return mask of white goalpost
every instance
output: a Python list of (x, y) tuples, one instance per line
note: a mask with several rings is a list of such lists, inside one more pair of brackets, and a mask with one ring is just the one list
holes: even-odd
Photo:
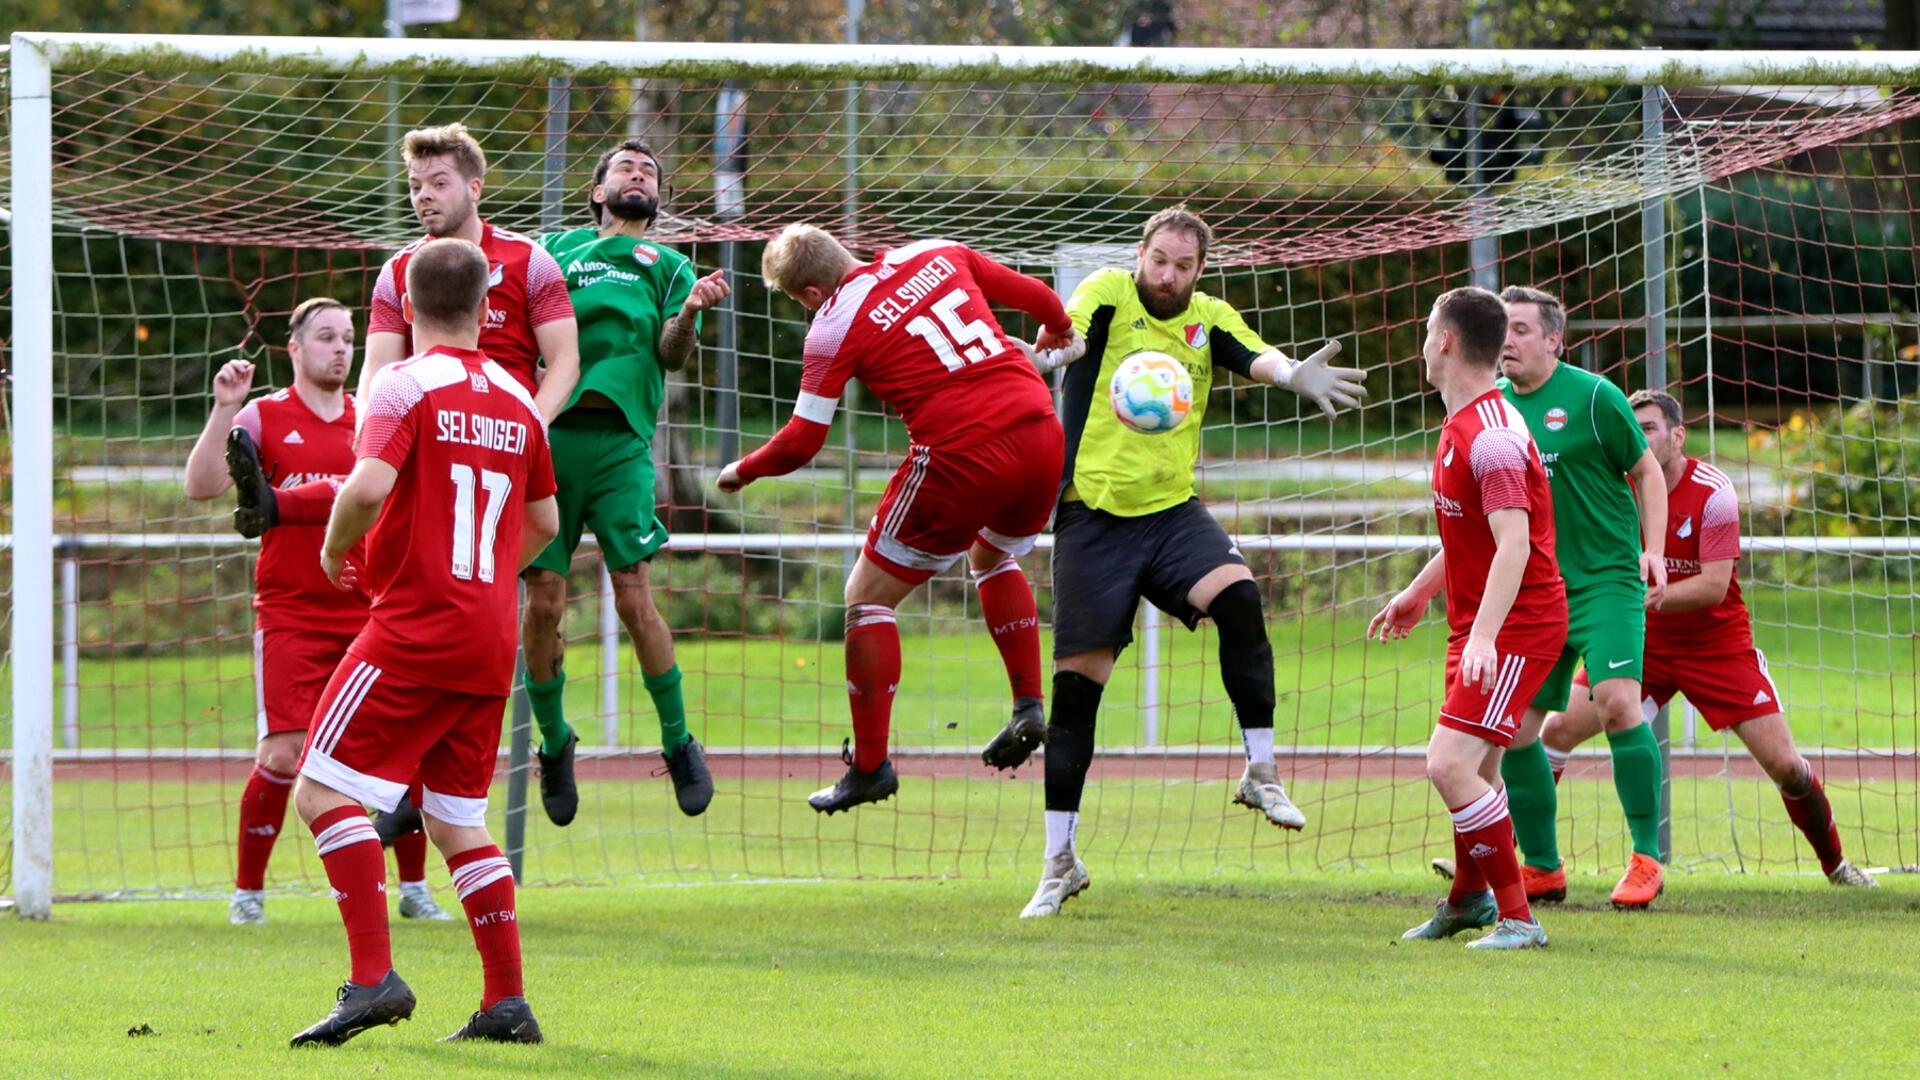
[[(1090, 251), (1123, 265), (1146, 210), (1184, 200), (1216, 222), (1221, 242), (1206, 280), (1276, 344), (1344, 338), (1385, 392), (1335, 427), (1224, 378), (1209, 402), (1201, 494), (1248, 555), (1269, 599), (1295, 795), (1315, 827), (1282, 839), (1223, 816), (1217, 772), (1237, 744), (1206, 640), (1170, 631), (1154, 613), (1110, 709), (1085, 830), (1139, 867), (1418, 866), (1432, 843), (1413, 739), (1438, 695), (1432, 633), (1396, 651), (1359, 642), (1353, 620), (1432, 544), (1421, 461), (1438, 418), (1411, 364), (1424, 303), (1455, 283), (1542, 283), (1566, 295), (1576, 326), (1567, 360), (1682, 395), (1699, 442), (1743, 488), (1743, 580), (1800, 734), (1874, 862), (1920, 863), (1920, 824), (1909, 818), (1920, 723), (1911, 598), (1920, 520), (1900, 472), (1920, 460), (1920, 420), (1903, 401), (1920, 388), (1893, 360), (1920, 348), (1920, 284), (1914, 281), (1920, 169), (1920, 53), (1096, 49), (271, 38), (16, 33), (5, 56), (10, 500), (7, 510), (10, 846), (0, 890), (22, 917), (46, 918), (57, 896), (208, 895), (223, 882), (225, 764), (250, 760), (251, 717), (239, 717), (247, 545), (165, 487), (219, 356), (271, 356), (291, 300), (328, 292), (360, 297), (383, 256), (414, 233), (391, 178), (394, 133), (414, 124), (463, 119), (495, 161), (483, 213), (523, 232), (557, 227), (601, 147), (632, 132), (658, 140), (677, 182), (660, 235), (711, 268), (797, 219), (832, 221), (861, 250), (947, 234), (1070, 289)], [(577, 585), (569, 635), (583, 668), (595, 819), (515, 846), (533, 881), (997, 873), (1034, 851), (1040, 810), (1031, 768), (1010, 782), (969, 764), (1005, 709), (965, 585), (942, 579), (903, 611), (909, 666), (897, 742), (925, 799), (875, 810), (843, 831), (791, 810), (792, 793), (830, 766), (846, 721), (833, 634), (839, 570), (905, 437), (871, 402), (849, 410), (820, 467), (746, 502), (704, 497), (721, 451), (777, 426), (792, 403), (803, 314), (740, 282), (697, 371), (672, 386), (661, 436), (675, 536), (660, 565), (664, 607), (685, 642), (694, 716), (727, 792), (710, 818), (667, 817), (642, 771), (650, 716), (604, 591)], [(1806, 857), (1718, 742), (1674, 749), (1674, 853), (1683, 864), (1799, 869)], [(1618, 859), (1621, 831), (1587, 772), (1569, 790), (1569, 855), (1592, 867)], [(140, 796), (126, 763), (210, 761), (210, 771), (147, 776)], [(289, 852), (274, 865), (310, 888), (311, 867)], [(589, 547), (574, 578), (601, 580)]]

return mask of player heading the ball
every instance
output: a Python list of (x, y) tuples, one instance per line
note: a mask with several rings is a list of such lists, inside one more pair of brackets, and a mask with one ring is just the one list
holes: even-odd
[[(1274, 670), (1260, 587), (1228, 535), (1197, 498), (1194, 485), (1205, 406), (1215, 367), (1292, 391), (1331, 414), (1364, 398), (1363, 370), (1326, 366), (1339, 347), (1331, 342), (1302, 362), (1259, 339), (1231, 305), (1196, 289), (1213, 239), (1209, 226), (1182, 206), (1156, 212), (1145, 224), (1135, 267), (1098, 269), (1077, 287), (1067, 308), (1090, 356), (1065, 374), (1061, 418), (1067, 437), (1067, 461), (1054, 528), (1054, 698), (1047, 727), (1025, 727), (1018, 717), (991, 742), (982, 758), (993, 768), (1013, 768), (1046, 741), (1046, 860), (1041, 882), (1021, 917), (1051, 916), (1089, 881), (1073, 845), (1085, 779), (1094, 754), (1096, 712), (1119, 653), (1131, 640), (1135, 614), (1142, 597), (1192, 627), (1210, 617), (1219, 630), (1221, 678), (1243, 733), (1248, 762), (1234, 799), (1281, 828), (1302, 829), (1306, 818), (1286, 796), (1273, 759)], [(1179, 363), (1190, 386), (1191, 415), (1162, 431), (1123, 421), (1110, 387), (1123, 367), (1144, 353), (1162, 354), (1154, 363)], [(1035, 360), (1043, 370), (1072, 362), (1078, 354), (1040, 352)]]
[[(381, 841), (362, 807), (393, 810), (417, 777), (427, 835), (444, 856), (481, 957), (485, 982), (479, 1010), (450, 1038), (537, 1043), (541, 1032), (524, 997), (513, 876), (508, 862), (487, 831), (485, 816), (516, 652), (518, 574), (558, 532), (554, 482), (544, 423), (531, 395), (519, 381), (477, 348), (487, 309), (488, 259), (476, 245), (443, 238), (418, 247), (409, 267), (403, 309), (411, 324), (416, 355), (384, 368), (369, 389), (355, 467), (339, 492), (319, 560), (328, 578), (344, 589), (363, 580), (372, 599), (369, 618), (322, 694), (303, 752), (294, 806), (311, 830), (346, 928), (352, 970), (328, 1016), (293, 1038), (294, 1045), (336, 1045), (371, 1027), (409, 1018), (416, 1000), (391, 963)], [(365, 566), (348, 560), (363, 537), (368, 541)]]
[(1372, 620), (1367, 633), (1382, 640), (1405, 638), (1422, 618), (1432, 598), (1444, 588), (1449, 632), (1444, 701), (1428, 748), (1427, 775), (1451, 813), (1458, 864), (1449, 895), (1437, 903), (1435, 915), (1403, 937), (1436, 940), (1497, 922), (1493, 932), (1469, 944), (1474, 949), (1520, 949), (1546, 945), (1547, 936), (1530, 911), (1517, 860), (1504, 789), (1499, 784), (1501, 752), (1526, 728), (1527, 704), (1548, 676), (1567, 637), (1565, 587), (1556, 568), (1553, 500), (1545, 467), (1522, 418), (1495, 386), (1499, 356), (1507, 334), (1507, 309), (1497, 295), (1469, 286), (1447, 292), (1437, 300), (1427, 321), (1423, 351), (1427, 380), (1440, 392), (1447, 415), (1436, 449), (1432, 490), (1441, 550)]
[(891, 797), (899, 785), (888, 755), (889, 715), (902, 668), (895, 609), (916, 587), (966, 555), (985, 618), (1009, 677), (1015, 722), (1038, 730), (1045, 725), (1037, 606), (1017, 559), (1031, 551), (1050, 516), (1062, 468), (1063, 438), (1049, 392), (1028, 354), (1000, 328), (989, 306), (997, 302), (1024, 311), (1042, 325), (1038, 348), (1072, 350), (1079, 342), (1066, 312), (1052, 288), (953, 241), (929, 240), (897, 248), (863, 265), (831, 235), (811, 225), (792, 225), (766, 246), (762, 266), (764, 280), (816, 314), (805, 340), (801, 390), (791, 419), (767, 444), (721, 471), (717, 487), (730, 494), (761, 478), (786, 474), (809, 462), (824, 445), (845, 384), (856, 377), (877, 397), (899, 410), (911, 438), (907, 456), (885, 490), (845, 589), (845, 664), (854, 736), (842, 779), (808, 799), (813, 808), (826, 814)]

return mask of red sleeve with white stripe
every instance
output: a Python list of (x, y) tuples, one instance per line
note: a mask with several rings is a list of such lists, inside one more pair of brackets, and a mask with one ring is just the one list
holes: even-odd
[(1011, 269), (969, 248), (962, 247), (974, 278), (989, 301), (995, 304), (1015, 308), (1038, 320), (1046, 329), (1059, 334), (1071, 332), (1072, 324), (1064, 305), (1053, 288), (1038, 279)]
[(358, 459), (377, 458), (398, 469), (403, 466), (411, 450), (417, 432), (419, 411), (416, 407), (424, 398), (423, 390), (414, 378), (390, 365), (376, 374), (366, 406), (366, 419), (359, 436)]
[(551, 322), (576, 317), (563, 274), (552, 255), (544, 248), (535, 245), (529, 258), (526, 296), (527, 321), (530, 327), (536, 328)]
[(1489, 514), (1498, 509), (1529, 509), (1526, 488), (1526, 435), (1509, 428), (1488, 427), (1475, 436), (1470, 452), (1470, 467), (1479, 486), (1482, 512)]
[(1701, 563), (1739, 558), (1740, 548), (1738, 497), (1730, 485), (1723, 485), (1713, 490), (1706, 500), (1701, 511), (1698, 558)]
[(371, 301), (367, 334), (382, 333), (392, 333), (409, 336), (410, 328), (404, 316), (401, 305), (400, 285), (396, 273), (396, 258), (387, 261), (383, 266), (376, 282)]

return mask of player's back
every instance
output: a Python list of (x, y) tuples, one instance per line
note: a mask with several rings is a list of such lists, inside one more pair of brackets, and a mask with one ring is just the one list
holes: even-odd
[(820, 309), (807, 335), (802, 391), (836, 396), (848, 377), (856, 378), (900, 412), (913, 441), (924, 446), (967, 447), (1006, 429), (1009, 424), (1052, 411), (1051, 394), (1030, 361), (1001, 328), (971, 267), (979, 256), (964, 245), (934, 239), (896, 249), (854, 271)]
[(525, 503), (553, 495), (554, 482), (544, 428), (529, 393), (500, 365), (473, 351), (436, 349), (381, 370), (370, 394), (360, 456), (381, 458), (398, 471), (396, 483), (368, 540), (367, 573), (372, 605), (368, 626), (351, 650), (363, 660), (433, 686), (477, 694), (505, 694), (510, 686), (516, 637), (517, 581)]
[[(1738, 558), (1740, 553), (1738, 496), (1730, 477), (1712, 465), (1689, 457), (1680, 482), (1669, 494), (1665, 557), (1670, 586), (1701, 573), (1703, 563)], [(1741, 653), (1753, 647), (1749, 615), (1740, 589), (1736, 568), (1729, 578), (1727, 591), (1720, 603), (1708, 608), (1685, 611), (1647, 611), (1646, 639), (1649, 652), (1689, 654)]]
[(1497, 547), (1487, 515), (1491, 510), (1525, 507), (1529, 516), (1529, 550), (1518, 594), (1500, 632), (1499, 646), (1526, 654), (1529, 641), (1564, 637), (1566, 621), (1565, 589), (1555, 562), (1555, 527), (1551, 487), (1539, 453), (1519, 412), (1494, 389), (1458, 411), (1444, 423), (1436, 452), (1434, 476), (1435, 507), (1446, 564), (1447, 611), (1452, 638), (1466, 637), (1478, 612)]
[[(319, 557), (325, 526), (286, 525), (264, 533), (255, 569), (256, 624), (263, 628), (293, 627), (351, 632), (365, 621), (368, 600), (363, 591), (343, 592), (334, 588), (320, 568)], [(343, 478), (353, 468), (354, 401), (348, 394), (342, 415), (330, 421), (320, 417), (289, 387), (250, 401), (235, 419), (235, 425), (248, 431), (256, 445), (266, 477), (277, 488), (288, 488), (316, 480)]]

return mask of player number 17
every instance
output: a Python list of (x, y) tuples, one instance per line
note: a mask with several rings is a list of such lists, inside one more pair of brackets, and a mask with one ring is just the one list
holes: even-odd
[(961, 321), (957, 309), (966, 302), (968, 295), (964, 287), (952, 291), (933, 304), (930, 310), (939, 318), (939, 324), (923, 313), (906, 324), (905, 329), (926, 342), (949, 372), (961, 370), (966, 364), (979, 362), (1003, 352), (1002, 346), (989, 324), (980, 320)]
[(452, 575), (459, 580), (472, 580), (475, 575), (477, 554), (478, 576), (482, 582), (491, 583), (495, 580), (495, 542), (497, 527), (513, 483), (507, 474), (484, 469), (479, 471), (479, 487), (485, 491), (487, 500), (476, 539), (475, 530), (475, 471), (471, 466), (456, 463), (451, 466), (451, 477), (456, 489), (455, 496), (452, 559)]

